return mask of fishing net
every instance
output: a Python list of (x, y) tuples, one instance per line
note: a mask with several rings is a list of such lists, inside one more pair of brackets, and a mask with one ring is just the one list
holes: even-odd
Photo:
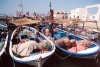
[(91, 46), (91, 42), (89, 40), (83, 39), (85, 40), (78, 41), (78, 44), (82, 46), (90, 48), (89, 47)]

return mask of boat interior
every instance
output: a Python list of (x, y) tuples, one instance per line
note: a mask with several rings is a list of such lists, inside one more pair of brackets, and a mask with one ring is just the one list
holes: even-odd
[[(29, 56), (33, 56), (34, 55), (40, 54), (45, 52), (47, 52), (52, 50), (52, 47), (50, 46), (50, 42), (49, 45), (48, 44), (47, 42), (45, 42), (46, 39), (43, 36), (39, 34), (39, 32), (37, 32), (36, 31), (30, 28), (27, 28), (27, 27), (24, 28), (24, 27), (22, 29), (19, 28), (19, 29), (14, 33), (14, 35), (13, 35), (12, 44), (13, 46), (12, 46), (12, 49), (16, 45), (18, 49), (18, 45), (22, 45), (23, 44), (26, 45), (28, 41), (29, 42), (29, 41), (35, 41), (37, 44), (35, 47), (32, 51)], [(41, 47), (36, 47), (38, 45), (39, 46), (40, 45), (40, 42), (42, 44), (43, 41), (43, 45), (44, 45), (44, 42), (46, 45), (45, 47), (47, 47), (48, 48), (48, 46), (49, 46), (49, 49), (48, 50), (46, 50), (43, 48), (43, 49)], [(19, 54), (16, 54), (13, 50), (13, 52), (17, 57), (24, 57), (24, 56), (21, 56)], [(42, 49), (44, 52), (41, 52)], [(44, 46), (41, 46), (44, 47)], [(42, 41), (42, 42), (41, 42)], [(35, 44), (34, 44), (35, 45)]]
[(0, 27), (0, 51), (1, 51), (5, 43), (6, 38), (7, 34), (7, 32), (8, 32), (6, 28), (4, 28), (1, 24)]
[[(89, 45), (84, 45), (84, 43), (82, 43), (82, 41), (84, 41), (85, 40), (79, 37), (72, 34), (69, 34), (65, 32), (65, 31), (58, 29), (57, 32), (54, 35), (56, 37), (55, 44), (57, 40), (57, 44), (56, 45), (58, 45), (58, 43), (59, 43), (59, 46), (69, 51), (71, 51), (71, 52), (79, 52), (84, 50), (86, 50), (90, 48), (92, 48), (95, 47), (97, 45), (93, 44), (90, 40), (85, 39), (86, 40), (85, 42), (89, 42), (89, 43), (85, 43)], [(67, 43), (64, 43), (64, 38), (66, 40), (69, 39), (71, 43), (70, 45), (67, 45)], [(64, 45), (61, 45), (61, 44), (64, 44)], [(53, 38), (54, 39), (54, 38)], [(60, 42), (60, 43), (59, 42)], [(81, 43), (80, 43), (81, 42)]]

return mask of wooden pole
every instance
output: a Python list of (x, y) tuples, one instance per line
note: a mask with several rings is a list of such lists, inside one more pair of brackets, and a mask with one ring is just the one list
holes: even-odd
[(53, 13), (54, 12), (51, 6), (51, 1), (50, 3), (50, 21), (53, 23), (54, 20)]
[(85, 21), (84, 23), (83, 21), (83, 31), (84, 29)]
[(96, 22), (97, 32), (98, 30), (98, 26), (97, 21), (95, 21)]
[(22, 17), (23, 15), (23, 7), (22, 0), (21, 0), (22, 10)]

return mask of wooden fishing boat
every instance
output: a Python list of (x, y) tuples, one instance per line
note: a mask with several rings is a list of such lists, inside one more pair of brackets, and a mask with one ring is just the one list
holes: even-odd
[[(83, 38), (71, 33), (67, 33), (66, 31), (60, 29), (56, 29), (56, 34), (55, 32), (52, 38), (51, 36), (52, 40), (56, 41), (55, 44), (56, 47), (65, 54), (75, 57), (82, 58), (95, 58), (97, 55), (99, 50), (99, 46), (95, 43), (90, 41), (91, 40), (85, 39)], [(90, 43), (88, 47), (84, 46), (77, 42), (83, 41), (84, 40), (88, 40), (85, 42), (88, 42), (89, 40)], [(64, 40), (68, 40), (69, 39), (71, 41), (75, 40), (74, 41), (69, 47), (67, 42), (66, 45), (62, 45), (64, 44)], [(44, 33), (43, 30), (42, 33)], [(60, 40), (61, 43), (59, 43)], [(73, 44), (75, 45), (72, 45)]]
[[(16, 62), (26, 64), (33, 65), (37, 65), (35, 66), (41, 67), (46, 60), (55, 52), (55, 46), (53, 42), (51, 41), (45, 36), (41, 33), (38, 32), (38, 36), (37, 34), (37, 30), (31, 27), (26, 26), (22, 26), (14, 30), (11, 36), (10, 44), (9, 49), (10, 57), (11, 55), (12, 59), (14, 59)], [(20, 37), (16, 40), (19, 42), (15, 43), (16, 41), (13, 39), (17, 36), (14, 35), (16, 35)], [(40, 42), (43, 41), (43, 44)], [(25, 54), (25, 52), (27, 53), (29, 54)], [(40, 48), (41, 43), (42, 45)], [(39, 39), (40, 37), (41, 41)], [(21, 46), (24, 45), (23, 47)], [(29, 46), (30, 45), (32, 46)]]
[(67, 30), (71, 33), (76, 32), (77, 35), (84, 38), (91, 39), (93, 40), (98, 38), (99, 34), (98, 36), (98, 32), (91, 30), (88, 28), (82, 29), (84, 28), (76, 27), (78, 28), (73, 29), (75, 28), (70, 28)]
[(92, 29), (93, 31), (98, 33), (98, 36), (100, 36), (100, 31), (95, 29)]
[(8, 33), (7, 26), (0, 24), (0, 58), (2, 55), (6, 50), (8, 38)]

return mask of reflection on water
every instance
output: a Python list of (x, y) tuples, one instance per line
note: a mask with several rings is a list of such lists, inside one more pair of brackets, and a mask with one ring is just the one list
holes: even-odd
[(73, 57), (69, 57), (69, 58), (63, 60), (58, 58), (58, 57), (54, 55), (52, 58), (52, 59), (47, 60), (47, 61), (44, 65), (43, 67), (96, 67), (96, 65), (94, 61), (90, 59), (82, 59)]

